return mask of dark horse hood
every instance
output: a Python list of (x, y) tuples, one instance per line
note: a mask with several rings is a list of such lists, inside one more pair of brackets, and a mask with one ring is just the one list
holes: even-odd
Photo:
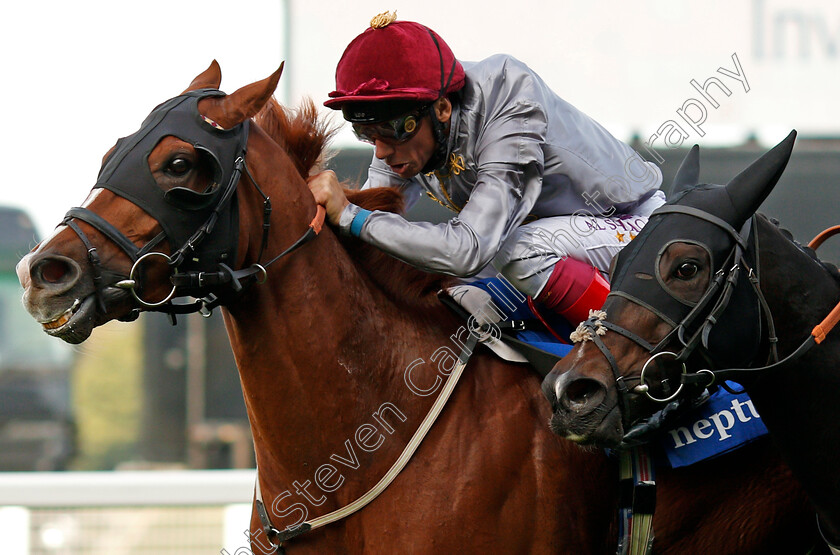
[[(229, 130), (220, 129), (198, 112), (198, 104), (201, 99), (212, 96), (224, 96), (223, 92), (213, 89), (203, 89), (186, 93), (162, 103), (151, 112), (137, 132), (120, 140), (101, 168), (95, 188), (106, 188), (136, 204), (158, 221), (170, 243), (170, 248), (174, 251), (182, 247), (214, 212), (218, 213), (215, 232), (206, 236), (200, 249), (201, 257), (209, 262), (232, 261), (236, 256), (236, 241), (229, 240), (238, 229), (238, 211), (236, 207), (236, 196), (225, 189), (231, 183), (236, 158), (244, 155), (248, 132), (248, 125), (241, 125)], [(177, 187), (165, 192), (158, 187), (149, 169), (147, 158), (161, 139), (169, 135), (174, 136), (192, 145), (211, 159), (215, 171), (213, 187), (203, 193)], [(188, 268), (198, 261), (188, 258), (183, 268)]]
[[(789, 159), (796, 135), (795, 131), (725, 185), (696, 185), (699, 174), (699, 149), (696, 145), (685, 158), (675, 178), (676, 196), (664, 206), (653, 213), (640, 234), (618, 254), (611, 285), (611, 295), (625, 298), (652, 311), (672, 326), (676, 326), (687, 317), (696, 304), (678, 298), (668, 290), (659, 271), (660, 259), (667, 247), (675, 242), (693, 243), (705, 249), (710, 257), (712, 274), (730, 269), (733, 247), (737, 240), (749, 245), (753, 231), (747, 223), (777, 183)], [(746, 364), (755, 356), (760, 337), (755, 337), (760, 330), (752, 331), (738, 324), (760, 320), (760, 311), (757, 299), (749, 293), (750, 285), (745, 275), (738, 282), (729, 305), (710, 334), (708, 348), (715, 356), (715, 361), (727, 366)], [(749, 248), (744, 256), (750, 266), (758, 271), (758, 262), (754, 259), (755, 253)], [(722, 349), (722, 344), (741, 345), (738, 349)], [(742, 341), (732, 341), (732, 335), (741, 336)], [(726, 336), (730, 341), (718, 341)], [(744, 348), (752, 344), (754, 349)]]

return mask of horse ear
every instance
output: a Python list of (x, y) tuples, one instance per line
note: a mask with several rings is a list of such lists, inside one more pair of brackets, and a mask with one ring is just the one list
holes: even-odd
[(221, 70), (218, 62), (214, 59), (208, 68), (194, 79), (184, 93), (200, 89), (219, 89), (221, 82)]
[(243, 87), (228, 96), (204, 98), (199, 104), (200, 113), (211, 119), (226, 129), (230, 129), (259, 112), (275, 91), (285, 63), (281, 63), (280, 67), (269, 77), (258, 82)]
[(672, 197), (690, 187), (696, 186), (699, 182), (699, 145), (695, 144), (686, 155), (675, 175), (671, 188), (671, 195)]
[(738, 221), (732, 222), (737, 230), (746, 220), (753, 215), (772, 190), (780, 178), (790, 158), (797, 133), (794, 129), (785, 139), (762, 156), (730, 181), (726, 186), (726, 190), (736, 211)]

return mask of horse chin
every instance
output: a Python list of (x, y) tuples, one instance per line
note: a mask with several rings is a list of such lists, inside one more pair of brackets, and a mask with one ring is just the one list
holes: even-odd
[(76, 299), (71, 306), (56, 318), (46, 322), (41, 322), (44, 331), (50, 336), (59, 338), (68, 343), (79, 344), (86, 340), (91, 334), (94, 328), (108, 320), (97, 310), (96, 294), (90, 294), (81, 300)]
[(70, 307), (57, 317), (50, 320), (41, 322), (44, 331), (49, 335), (63, 340), (68, 343), (75, 344), (81, 343), (89, 337), (94, 327), (94, 322), (96, 315), (96, 297), (91, 294), (82, 300), (76, 299)]
[(590, 446), (602, 448), (617, 448), (621, 444), (624, 434), (620, 411), (617, 405), (599, 414), (603, 414), (603, 418), (587, 418), (583, 420), (559, 410), (554, 413), (550, 421), (550, 428), (554, 433), (582, 446)]
[(39, 320), (46, 334), (72, 344), (78, 344), (84, 342), (91, 334), (93, 329), (113, 319), (118, 319), (125, 313), (129, 313), (131, 309), (130, 295), (124, 290), (114, 287), (106, 287), (102, 292), (104, 302), (109, 309), (107, 314), (100, 313), (95, 293), (91, 293), (81, 299), (77, 298), (72, 302), (71, 306), (55, 317), (48, 320)]

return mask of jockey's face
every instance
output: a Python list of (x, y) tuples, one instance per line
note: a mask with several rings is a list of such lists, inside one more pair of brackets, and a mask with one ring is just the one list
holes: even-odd
[[(375, 156), (383, 161), (396, 173), (405, 180), (418, 175), (431, 158), (434, 153), (436, 145), (430, 117), (427, 113), (419, 122), (418, 130), (411, 138), (404, 142), (398, 142), (394, 140), (385, 138), (376, 138), (374, 143), (375, 147)], [(448, 99), (444, 98), (436, 101), (433, 107), (439, 120), (446, 125), (451, 117), (452, 106)]]

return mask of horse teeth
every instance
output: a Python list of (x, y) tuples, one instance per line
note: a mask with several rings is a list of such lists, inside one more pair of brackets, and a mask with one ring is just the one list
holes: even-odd
[(68, 322), (71, 316), (65, 313), (57, 319), (50, 322), (44, 323), (42, 325), (44, 329), (51, 330), (58, 328), (62, 326)]
[(588, 438), (585, 436), (573, 433), (570, 433), (566, 435), (566, 439), (576, 443), (580, 443), (585, 441)]
[(71, 307), (68, 309), (57, 318), (47, 322), (42, 322), (42, 327), (46, 330), (52, 330), (57, 329), (65, 325), (71, 318), (80, 305), (80, 301), (76, 299)]

